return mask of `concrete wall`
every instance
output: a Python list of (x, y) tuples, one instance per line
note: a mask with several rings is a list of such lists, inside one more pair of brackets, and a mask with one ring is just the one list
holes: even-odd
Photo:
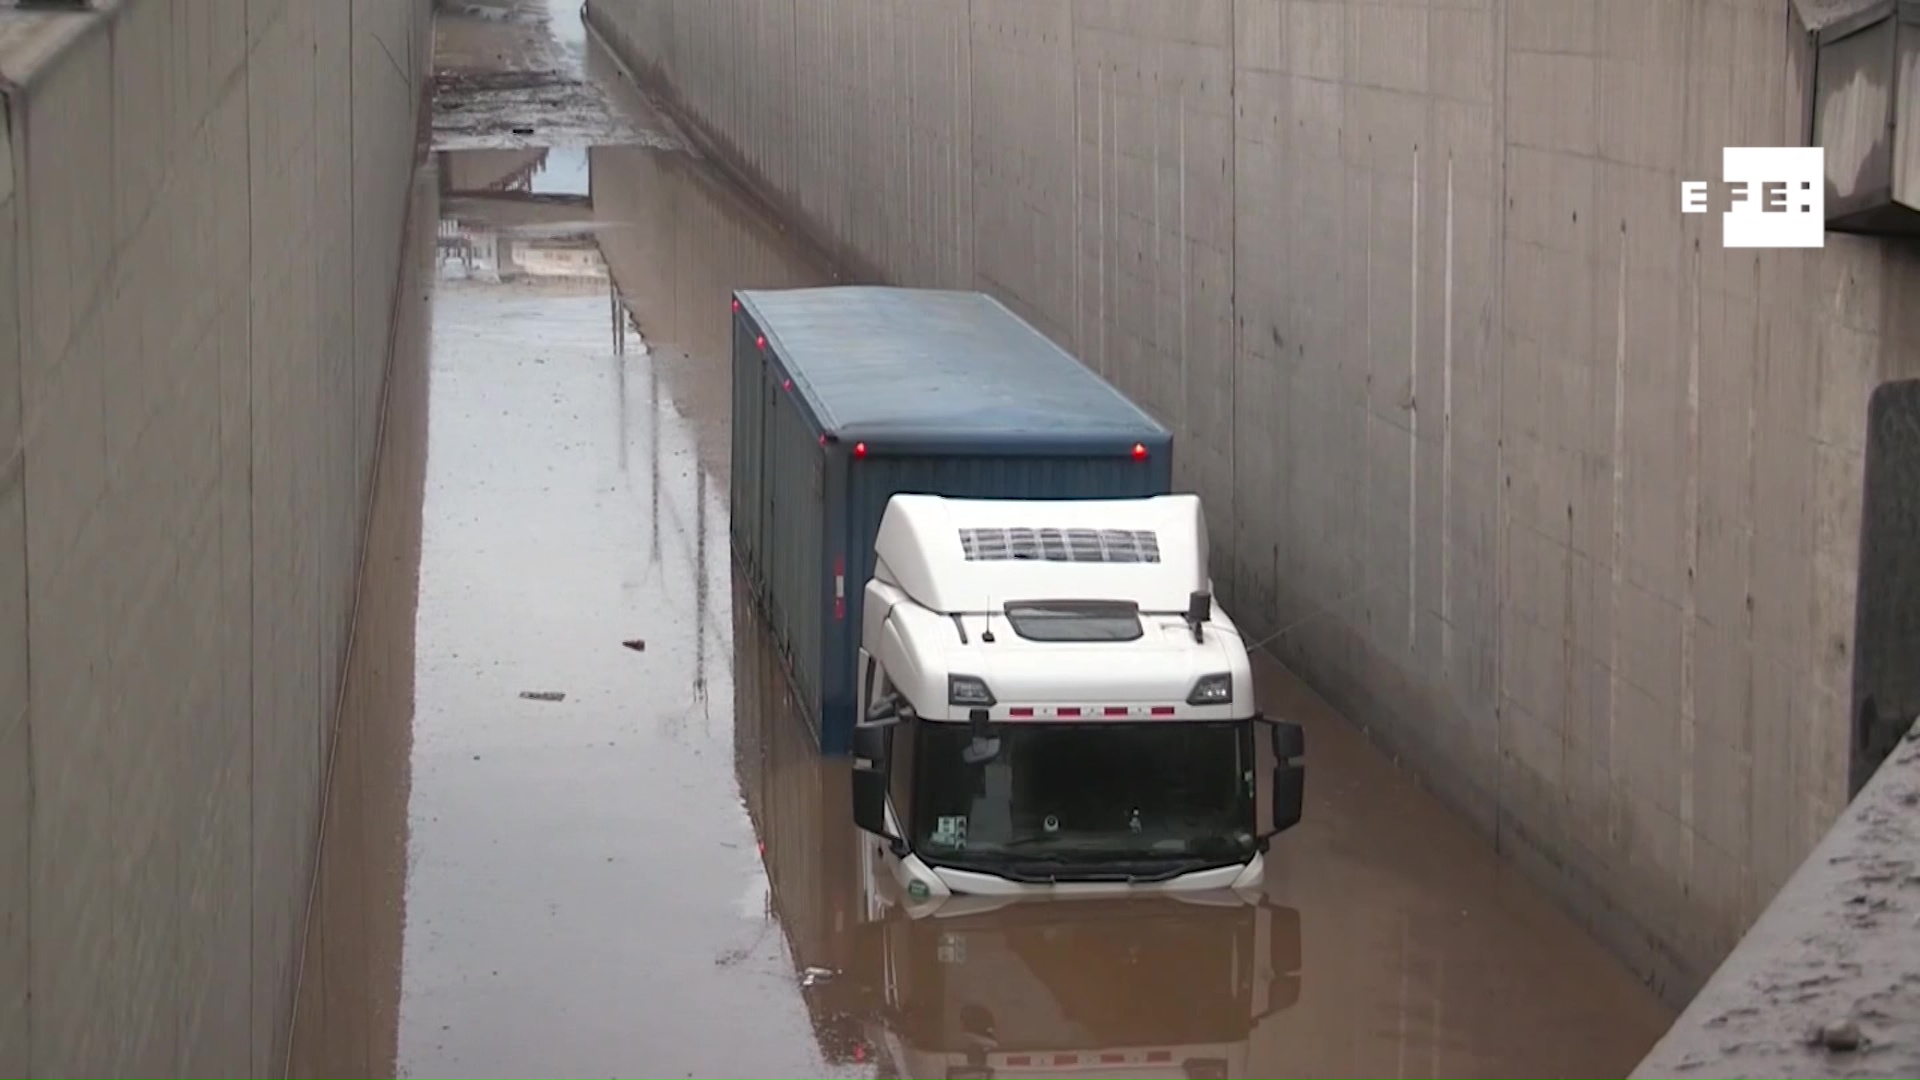
[(1873, 240), (1835, 236), (1818, 252), (1723, 251), (1718, 215), (1681, 216), (1678, 183), (1718, 177), (1720, 147), (1797, 142), (1803, 56), (1782, 0), (588, 0), (591, 21), (643, 77), (661, 79), (725, 155), (861, 272), (909, 284), (988, 288), (1087, 359), (1177, 429), (1179, 483), (1203, 494), (1235, 618), (1279, 637), (1275, 650), (1564, 898), (1638, 971), (1676, 1000), (1697, 988), (1846, 802), (1867, 402), (1882, 381), (1920, 374), (1920, 258)]
[(437, 270), (436, 231), (440, 221), (434, 171), (429, 163), (416, 175), (393, 335), (384, 425), (363, 560), (350, 663), (342, 691), (312, 908), (309, 914), (287, 1076), (323, 1079), (397, 1076), (412, 740), (417, 666), (416, 642), (428, 427), (427, 407), (432, 281)]
[(0, 194), (0, 1072), (30, 1075), (272, 1075), (283, 1067), (326, 759), (347, 640), (430, 34), (425, 0), (121, 0), (90, 14), (0, 14), (8, 154)]
[(607, 146), (590, 149), (594, 218), (603, 224), (597, 240), (626, 306), (651, 354), (647, 371), (664, 379), (663, 394), (688, 418), (703, 463), (723, 486), (730, 479), (730, 372), (714, 373), (709, 359), (731, 355), (726, 304), (715, 307), (711, 301), (738, 288), (788, 288), (822, 284), (830, 280), (825, 264), (795, 253), (735, 191), (714, 182), (687, 153), (632, 146)]

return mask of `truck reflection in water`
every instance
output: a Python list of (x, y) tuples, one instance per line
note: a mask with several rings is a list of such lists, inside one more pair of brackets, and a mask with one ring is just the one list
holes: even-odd
[(852, 976), (873, 997), (868, 1030), (907, 1077), (1248, 1077), (1248, 1044), (1261, 1020), (1296, 1003), (1300, 992), (1300, 920), (1295, 910), (1228, 897), (1215, 904), (1177, 898), (994, 902), (960, 896), (926, 912), (895, 911), (859, 928)]
[(910, 901), (889, 875), (877, 874), (850, 816), (848, 761), (821, 756), (793, 702), (778, 650), (735, 576), (735, 768), (767, 874), (768, 918), (786, 940), (789, 961), (830, 1067), (909, 1077), (1249, 1077), (1249, 1044), (1263, 1020), (1298, 1001), (1301, 982), (1300, 914), (1252, 895), (1221, 893), (1055, 900), (970, 897)]

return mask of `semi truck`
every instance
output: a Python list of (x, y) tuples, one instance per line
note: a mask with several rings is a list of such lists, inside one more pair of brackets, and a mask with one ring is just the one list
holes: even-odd
[(875, 540), (890, 497), (903, 492), (992, 499), (1091, 499), (1161, 495), (1172, 490), (1171, 432), (1081, 362), (1004, 306), (983, 293), (865, 286), (835, 286), (734, 293), (731, 524), (734, 555), (763, 614), (822, 751), (844, 756), (856, 721), (855, 658)]
[[(853, 771), (855, 823), (882, 843), (902, 881), (931, 895), (1140, 886), (1185, 890), (1258, 885), (1269, 840), (1301, 817), (1304, 737), (1300, 727), (1258, 713), (1247, 650), (1230, 618), (1212, 603), (1204, 519), (1196, 496), (1170, 495), (1172, 435), (1145, 411), (1006, 307), (982, 293), (858, 286), (738, 292), (734, 295), (732, 529), (736, 561), (821, 750), (837, 756), (854, 750), (864, 763)], [(1257, 814), (1257, 730), (1273, 747), (1269, 810)]]
[[(1189, 494), (1110, 500), (973, 500), (901, 493), (891, 497), (878, 530), (873, 573), (864, 590), (851, 789), (854, 822), (871, 837), (886, 870), (915, 896), (1091, 893), (1134, 887), (1187, 891), (1259, 888), (1270, 839), (1301, 820), (1304, 778), (1304, 733), (1298, 724), (1265, 716), (1257, 705), (1248, 650), (1234, 622), (1213, 601), (1205, 523), (1199, 498)], [(1258, 814), (1261, 742), (1272, 745), (1267, 814)]]
[(1303, 972), (1301, 915), (1251, 889), (1046, 899), (1003, 896), (913, 896), (846, 822), (849, 809), (848, 761), (819, 756), (759, 612), (739, 601), (733, 609), (739, 648), (734, 681), (736, 771), (764, 866), (768, 922), (784, 940), (789, 974), (810, 1017), (826, 1074), (947, 1077), (1246, 1077), (1272, 1075), (1273, 1063), (1250, 1060), (1262, 1027), (1300, 1000)]

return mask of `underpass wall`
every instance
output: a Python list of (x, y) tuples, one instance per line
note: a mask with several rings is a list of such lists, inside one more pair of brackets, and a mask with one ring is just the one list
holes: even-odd
[(724, 490), (730, 476), (730, 371), (713, 371), (703, 358), (730, 355), (732, 322), (728, 304), (713, 305), (713, 295), (729, 296), (734, 289), (800, 287), (830, 280), (825, 267), (788, 254), (773, 227), (746, 205), (738, 192), (711, 179), (688, 152), (628, 146), (603, 146), (589, 150), (595, 219), (602, 224), (597, 237), (623, 304), (648, 351), (647, 376), (664, 386), (648, 388), (649, 401), (663, 397), (684, 415), (699, 446), (700, 462)]
[(1847, 802), (1854, 659), (1867, 402), (1876, 385), (1920, 372), (1920, 258), (1878, 240), (1832, 235), (1823, 251), (1724, 251), (1717, 215), (1681, 216), (1678, 183), (1719, 176), (1721, 146), (1797, 143), (1805, 59), (1784, 0), (652, 0), (587, 0), (590, 23), (640, 77), (662, 86), (729, 164), (866, 278), (990, 290), (1103, 371), (1179, 432), (1178, 482), (1205, 497), (1227, 604), (1323, 693), (1434, 786), (1673, 1001), (1695, 990)]
[(276, 0), (125, 0), (74, 13), (0, 12), (7, 161), (0, 179), (0, 1071), (21, 1075), (277, 1075), (283, 1067), (329, 747), (348, 643), (430, 35), (425, 0), (309, 4)]

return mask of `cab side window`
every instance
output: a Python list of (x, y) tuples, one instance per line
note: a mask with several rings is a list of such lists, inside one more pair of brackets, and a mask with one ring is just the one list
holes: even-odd
[[(887, 733), (890, 760), (889, 791), (894, 810), (902, 827), (911, 835), (911, 782), (913, 767), (914, 722), (909, 711), (905, 717), (895, 713), (898, 720)], [(891, 704), (904, 705), (897, 688), (876, 660), (868, 656), (862, 679), (865, 713), (869, 715), (878, 708)]]
[(915, 764), (914, 747), (919, 720), (910, 715), (893, 727), (890, 738), (891, 745), (890, 762), (890, 793), (895, 813), (904, 832), (909, 836), (913, 835), (912, 777)]
[[(913, 764), (914, 721), (902, 716), (889, 732), (890, 754), (890, 794), (894, 810), (903, 828), (911, 831), (909, 823), (911, 812), (911, 780)], [(874, 706), (889, 703), (902, 704), (896, 687), (876, 661), (870, 668), (871, 698)], [(871, 674), (877, 671), (877, 677)]]

